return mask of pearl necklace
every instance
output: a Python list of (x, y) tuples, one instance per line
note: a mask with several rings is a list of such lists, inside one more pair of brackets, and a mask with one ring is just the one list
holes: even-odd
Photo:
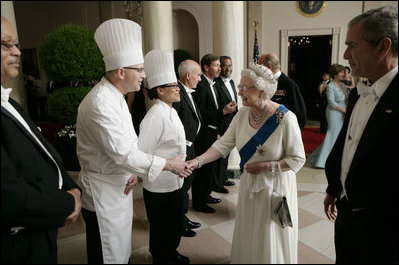
[(266, 115), (269, 105), (270, 101), (269, 100), (266, 104), (266, 105), (263, 110), (262, 113), (255, 114), (255, 112), (253, 110), (250, 112), (252, 119), (256, 125), (259, 125), (264, 119)]

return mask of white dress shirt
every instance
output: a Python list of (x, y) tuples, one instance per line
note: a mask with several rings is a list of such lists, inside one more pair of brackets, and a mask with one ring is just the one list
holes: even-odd
[(230, 82), (231, 78), (227, 77), (229, 78), (222, 77), (221, 76), (222, 80), (227, 88), (232, 100), (233, 101), (237, 102), (237, 100), (234, 93), (233, 89)]
[[(186, 154), (186, 143), (184, 127), (175, 109), (158, 98), (155, 103), (146, 114), (140, 125), (140, 133), (138, 141), (138, 146), (140, 150), (147, 153), (151, 153), (166, 159), (171, 159), (180, 154)], [(170, 192), (181, 188), (184, 180), (177, 175), (169, 171), (162, 171), (160, 175), (156, 176), (143, 177), (143, 187), (149, 191), (154, 192)], [(186, 160), (184, 156), (183, 161)]]
[(201, 122), (198, 115), (192, 95), (195, 91), (194, 89), (189, 88), (179, 81), (180, 83), (184, 88), (189, 98), (195, 113), (199, 122), (199, 125), (197, 129), (197, 134), (198, 134), (201, 127)]
[[(341, 177), (340, 177), (343, 188), (341, 195), (341, 197), (346, 196), (345, 183), (346, 178), (359, 142), (362, 136), (365, 127), (375, 107), (391, 82), (398, 72), (398, 66), (397, 66), (375, 82), (369, 89), (362, 87), (358, 91), (359, 95), (362, 94), (359, 98), (355, 105), (352, 113), (350, 119), (346, 136), (341, 165)], [(362, 85), (360, 80), (358, 86)]]
[(204, 75), (209, 84), (211, 88), (211, 90), (216, 106), (217, 110), (219, 108), (217, 99), (214, 89), (215, 89), (214, 86), (215, 82), (209, 78), (205, 75)]
[(15, 117), (24, 127), (32, 136), (45, 152), (51, 159), (55, 164), (57, 168), (59, 180), (59, 189), (61, 189), (63, 184), (63, 181), (61, 172), (58, 165), (54, 159), (48, 151), (37, 137), (32, 131), (29, 126), (24, 119), (19, 113), (9, 102), (9, 94), (10, 94), (12, 90), (11, 88), (5, 89), (2, 85), (1, 88), (1, 106), (3, 107)]

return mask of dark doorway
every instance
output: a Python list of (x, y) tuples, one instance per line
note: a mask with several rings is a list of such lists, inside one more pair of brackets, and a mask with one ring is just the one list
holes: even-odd
[(301, 90), (302, 95), (305, 101), (307, 109), (307, 120), (319, 120), (319, 111), (316, 106), (316, 103), (319, 97), (317, 90), (318, 85), (322, 80), (322, 75), (325, 71), (329, 71), (331, 63), (332, 47), (332, 35), (321, 35), (319, 36), (301, 36), (289, 37), (289, 48), (288, 75), (297, 83)]

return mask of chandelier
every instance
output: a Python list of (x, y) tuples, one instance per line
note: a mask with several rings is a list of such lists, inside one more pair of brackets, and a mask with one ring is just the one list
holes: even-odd
[(143, 1), (123, 1), (123, 9), (126, 14), (127, 19), (129, 19), (137, 23), (141, 26), (142, 25), (143, 13)]

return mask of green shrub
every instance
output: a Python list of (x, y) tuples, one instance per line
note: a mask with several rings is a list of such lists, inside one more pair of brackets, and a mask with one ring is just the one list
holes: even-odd
[(106, 69), (102, 59), (102, 55), (94, 39), (94, 33), (80, 25), (67, 24), (57, 28), (48, 34), (47, 34), (42, 44), (39, 48), (39, 54), (40, 62), (49, 80), (51, 80), (62, 83), (67, 81), (75, 86), (82, 85), (88, 85), (91, 81), (100, 79)]
[(66, 87), (62, 88), (57, 88), (54, 92), (50, 94), (48, 102), (49, 104), (49, 110), (52, 115), (57, 118), (59, 122), (63, 125), (71, 125), (76, 123), (78, 108), (80, 103), (86, 95), (91, 89), (93, 87)]

